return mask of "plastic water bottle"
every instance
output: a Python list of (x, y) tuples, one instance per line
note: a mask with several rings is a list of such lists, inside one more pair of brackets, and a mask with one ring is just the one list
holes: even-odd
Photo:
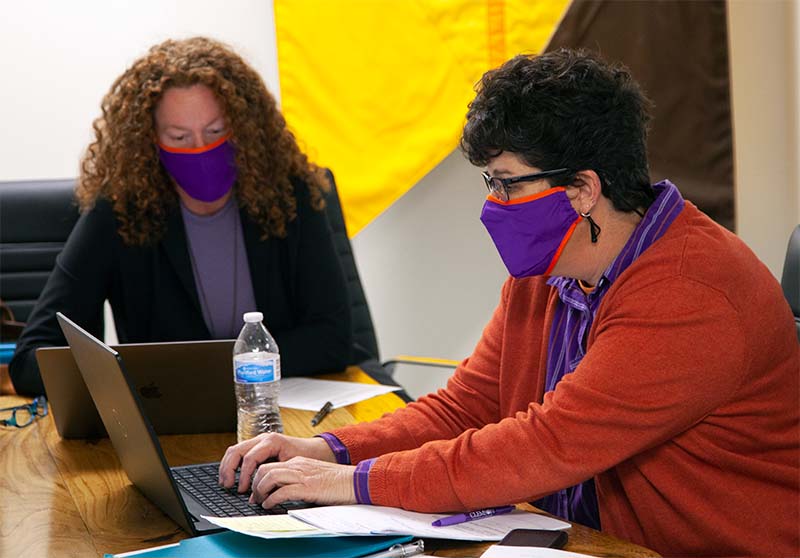
[(263, 317), (262, 312), (246, 312), (243, 317), (245, 323), (235, 343), (233, 351), (233, 362), (235, 389), (237, 408), (237, 435), (240, 442), (265, 432), (283, 432), (278, 400), (281, 372), (279, 350), (275, 341), (262, 323)]

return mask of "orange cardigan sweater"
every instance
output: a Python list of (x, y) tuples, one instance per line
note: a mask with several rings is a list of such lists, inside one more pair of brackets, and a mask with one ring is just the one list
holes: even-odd
[(462, 362), (445, 388), (372, 423), (343, 427), (332, 432), (347, 447), (353, 463), (380, 455), (369, 472), (370, 499), (376, 504), (423, 511), (457, 511), (531, 500), (594, 476), (603, 531), (673, 556), (800, 556), (800, 352), (791, 312), (774, 277), (742, 242), (688, 203), (668, 231), (615, 280), (600, 306), (588, 336), (586, 356), (574, 372), (565, 376), (554, 391), (542, 397), (548, 337), (557, 294), (541, 277), (506, 281), (500, 302), (471, 357)]

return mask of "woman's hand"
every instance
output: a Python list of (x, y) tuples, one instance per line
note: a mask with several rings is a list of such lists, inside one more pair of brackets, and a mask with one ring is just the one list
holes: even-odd
[(354, 466), (331, 463), (305, 457), (295, 457), (284, 462), (268, 463), (260, 466), (253, 480), (253, 491), (250, 499), (250, 503), (259, 503), (265, 508), (271, 508), (285, 501), (303, 501), (329, 505), (356, 504), (353, 476), (355, 470)]
[(227, 488), (233, 487), (236, 469), (240, 466), (240, 477), (238, 487), (240, 493), (246, 492), (250, 487), (250, 480), (258, 465), (270, 460), (283, 462), (299, 456), (307, 457), (323, 462), (335, 463), (335, 456), (325, 440), (321, 438), (297, 438), (274, 433), (265, 433), (232, 446), (227, 449), (221, 461), (219, 469), (219, 484)]

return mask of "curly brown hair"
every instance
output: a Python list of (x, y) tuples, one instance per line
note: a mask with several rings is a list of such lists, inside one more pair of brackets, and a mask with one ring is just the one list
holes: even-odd
[(120, 222), (119, 234), (127, 245), (141, 245), (156, 241), (162, 235), (167, 212), (178, 205), (178, 196), (170, 177), (160, 163), (154, 121), (154, 111), (164, 92), (170, 87), (188, 87), (199, 83), (210, 88), (220, 103), (231, 134), (230, 140), (236, 151), (238, 178), (235, 189), (238, 202), (261, 227), (264, 237), (286, 237), (287, 224), (297, 216), (297, 203), (291, 178), (299, 178), (309, 186), (311, 206), (320, 211), (325, 206), (324, 195), (330, 188), (324, 170), (311, 163), (299, 148), (272, 96), (257, 73), (226, 45), (204, 37), (182, 40), (169, 40), (154, 46), (115, 81), (101, 103), (102, 115), (92, 123), (96, 138), (88, 147), (81, 164), (81, 172), (76, 194), (82, 212), (92, 208), (99, 198), (109, 199)]

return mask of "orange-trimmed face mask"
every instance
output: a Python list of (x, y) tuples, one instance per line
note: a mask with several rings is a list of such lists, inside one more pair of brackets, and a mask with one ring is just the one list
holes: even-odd
[(168, 172), (183, 190), (194, 199), (205, 202), (212, 202), (219, 199), (230, 191), (237, 178), (237, 170), (235, 164), (235, 150), (228, 140), (230, 136), (226, 136), (208, 145), (194, 149), (186, 149), (169, 147), (159, 143), (159, 150), (160, 160)]
[(489, 195), (485, 203), (480, 217), (510, 274), (516, 278), (550, 274), (581, 217), (572, 206), (563, 187), (554, 187), (536, 195), (505, 202)]

